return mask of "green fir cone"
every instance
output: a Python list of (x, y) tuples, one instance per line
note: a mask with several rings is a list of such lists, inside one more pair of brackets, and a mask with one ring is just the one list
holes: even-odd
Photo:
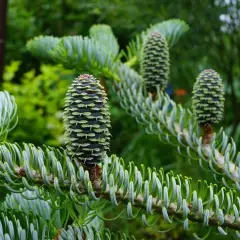
[(78, 166), (82, 163), (83, 164), (90, 167), (95, 165), (102, 161), (104, 155), (109, 148), (110, 136), (109, 127), (110, 129), (110, 118), (109, 107), (107, 103), (107, 97), (103, 87), (101, 85), (98, 80), (91, 75), (83, 74), (74, 80), (67, 93), (65, 101), (64, 112), (64, 117), (65, 133), (67, 141), (67, 148), (69, 156), (75, 161)]
[(224, 93), (224, 88), (221, 77), (218, 73), (210, 69), (208, 69), (201, 72), (198, 77), (194, 85), (193, 90), (193, 94), (192, 101), (194, 114), (196, 117), (199, 124), (203, 126), (207, 124), (212, 124), (217, 123), (221, 121), (223, 117), (224, 107), (224, 100), (225, 102)]
[(161, 34), (157, 32), (152, 32), (148, 37), (143, 47), (141, 66), (141, 72), (147, 91), (152, 93), (156, 92), (158, 86), (161, 91), (165, 89), (168, 82), (169, 74), (169, 51), (167, 42), (165, 38)]

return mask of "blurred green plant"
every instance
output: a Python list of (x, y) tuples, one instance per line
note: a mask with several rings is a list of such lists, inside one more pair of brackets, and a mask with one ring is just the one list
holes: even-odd
[[(167, 0), (161, 0), (161, 4), (156, 0), (147, 1), (133, 0), (127, 2), (119, 0), (84, 0), (80, 1), (70, 0), (41, 0), (37, 1), (19, 0), (9, 0), (8, 9), (8, 37), (6, 41), (6, 63), (9, 63), (13, 59), (22, 61), (21, 69), (17, 72), (14, 81), (16, 81), (27, 71), (33, 68), (38, 70), (40, 65), (38, 60), (26, 52), (25, 42), (29, 39), (37, 35), (44, 34), (56, 36), (71, 35), (81, 35), (86, 36), (90, 27), (94, 24), (99, 23), (110, 24), (114, 33), (117, 37), (121, 49), (125, 49), (127, 42), (151, 25), (169, 18), (180, 18), (188, 23), (191, 27), (191, 34), (186, 34), (185, 38), (180, 40), (181, 48), (176, 47), (171, 50), (171, 65), (177, 66), (171, 69), (170, 77), (172, 86), (174, 90), (181, 89), (185, 89), (185, 97), (181, 97), (180, 101), (190, 107), (190, 94), (195, 76), (202, 70), (208, 68), (216, 69), (227, 81), (225, 82), (226, 92), (226, 105), (225, 109), (226, 115), (223, 126), (229, 126), (225, 129), (235, 140), (238, 146), (240, 145), (240, 115), (238, 110), (240, 102), (238, 90), (240, 71), (239, 65), (240, 61), (240, 44), (240, 33), (239, 29), (240, 13), (240, 2), (236, 1), (214, 0), (215, 1), (204, 0), (200, 1), (178, 0), (171, 2)], [(189, 59), (194, 59), (194, 61), (189, 61)], [(179, 81), (179, 79), (184, 79), (184, 81)]]
[(28, 71), (23, 75), (18, 83), (13, 82), (14, 75), (21, 65), (20, 61), (13, 61), (5, 68), (3, 89), (5, 89), (15, 96), (18, 106), (21, 111), (19, 111), (19, 123), (14, 132), (9, 135), (9, 139), (12, 141), (27, 141), (41, 146), (44, 142), (53, 146), (58, 146), (63, 144), (63, 128), (62, 117), (63, 109), (62, 111), (64, 97), (68, 86), (74, 77), (72, 71), (64, 69), (61, 65), (54, 66), (50, 65), (41, 65), (40, 69), (40, 73), (38, 73), (34, 70)]

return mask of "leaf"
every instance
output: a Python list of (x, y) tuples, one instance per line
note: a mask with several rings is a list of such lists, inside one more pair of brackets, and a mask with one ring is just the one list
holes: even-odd
[(65, 67), (77, 69), (80, 72), (86, 73), (86, 72), (90, 73), (94, 73), (95, 77), (101, 75), (113, 78), (114, 76), (113, 70), (114, 62), (112, 57), (110, 53), (103, 48), (99, 42), (94, 41), (88, 37), (76, 36), (69, 36), (67, 37), (63, 37), (55, 48), (51, 52), (53, 59), (58, 63), (62, 63)]
[(40, 220), (38, 217), (34, 218), (29, 216), (27, 218), (26, 216), (23, 212), (19, 211), (9, 210), (2, 210), (0, 216), (0, 239), (24, 240), (33, 239), (46, 239), (47, 234), (46, 230), (47, 226), (47, 223), (40, 224)]
[(104, 239), (128, 240), (135, 240), (137, 239), (133, 236), (128, 236), (124, 233), (119, 232), (115, 233), (111, 232), (109, 229), (105, 228), (101, 231), (96, 230), (93, 226), (91, 227), (80, 227), (76, 226), (72, 225), (74, 226), (68, 226), (68, 228), (66, 229), (62, 229), (61, 234), (58, 239), (61, 240), (74, 240), (91, 239), (106, 240)]
[(17, 105), (16, 105), (14, 97), (10, 95), (7, 91), (0, 91), (0, 141), (5, 141), (8, 133), (10, 131), (16, 126), (18, 120), (17, 115)]
[(147, 30), (146, 35), (147, 35), (152, 32), (158, 32), (162, 34), (166, 39), (168, 42), (169, 48), (170, 48), (177, 43), (181, 36), (185, 34), (189, 29), (189, 26), (183, 21), (179, 19), (169, 19), (171, 20), (164, 21), (160, 23), (158, 23), (154, 25)]
[(189, 29), (189, 27), (184, 21), (177, 19), (169, 19), (171, 20), (164, 21), (156, 24), (152, 26), (148, 29), (136, 36), (136, 39), (132, 40), (126, 48), (126, 50), (121, 52), (121, 54), (127, 59), (127, 63), (131, 68), (131, 66), (139, 64), (141, 56), (142, 47), (143, 43), (148, 35), (152, 32), (158, 32), (162, 34), (166, 39), (168, 43), (169, 48), (173, 47), (178, 41), (182, 35), (183, 36)]
[(11, 63), (9, 65), (5, 66), (4, 75), (3, 73), (3, 78), (4, 82), (7, 82), (12, 81), (17, 71), (18, 71), (21, 64), (21, 62), (19, 61), (11, 61)]
[(115, 58), (118, 54), (119, 50), (119, 46), (116, 38), (114, 35), (110, 26), (103, 24), (96, 24), (98, 25), (94, 25), (89, 29), (91, 39), (92, 39), (99, 43), (103, 49), (103, 51), (109, 52), (110, 51), (112, 56)]
[(56, 47), (60, 40), (59, 38), (51, 36), (39, 36), (32, 39), (27, 42), (27, 48), (34, 56), (48, 60), (52, 60), (51, 50), (52, 50)]

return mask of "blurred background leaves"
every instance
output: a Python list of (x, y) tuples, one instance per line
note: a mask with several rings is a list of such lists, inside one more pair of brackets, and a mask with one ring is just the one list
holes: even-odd
[[(110, 25), (119, 43), (121, 50), (125, 50), (130, 40), (147, 28), (156, 23), (173, 18), (183, 19), (191, 28), (170, 51), (171, 68), (170, 81), (167, 91), (175, 101), (191, 108), (191, 93), (193, 84), (200, 71), (207, 68), (212, 68), (218, 72), (224, 80), (226, 97), (225, 112), (223, 125), (225, 129), (235, 140), (239, 149), (240, 145), (240, 24), (240, 0), (203, 0), (199, 1), (185, 0), (150, 0), (146, 1), (138, 0), (83, 0), (79, 1), (71, 0), (40, 0), (36, 1), (22, 0), (9, 0), (7, 18), (7, 36), (5, 48), (5, 69), (1, 88), (7, 90), (15, 96), (18, 105), (19, 123), (16, 129), (8, 136), (11, 142), (29, 142), (39, 145), (45, 144), (55, 146), (64, 146), (62, 115), (64, 97), (68, 87), (78, 73), (65, 69), (61, 66), (48, 65), (50, 63), (41, 64), (39, 60), (26, 51), (26, 42), (33, 37), (40, 35), (50, 35), (58, 37), (69, 35), (80, 35), (87, 36), (92, 25), (101, 23)], [(111, 152), (123, 157), (128, 161), (135, 161), (138, 165), (142, 163), (152, 167), (160, 167), (197, 178), (212, 181), (212, 179), (195, 164), (190, 164), (188, 160), (177, 155), (171, 146), (160, 143), (157, 136), (147, 135), (141, 127), (121, 109), (116, 97), (109, 91), (112, 127)], [(168, 236), (168, 239), (184, 239), (181, 230)], [(153, 233), (148, 232), (145, 236), (153, 237)], [(139, 228), (136, 222), (135, 230)]]
[[(63, 144), (61, 116), (64, 95), (70, 82), (77, 74), (64, 69), (59, 66), (41, 65), (39, 60), (30, 55), (26, 49), (26, 42), (31, 38), (37, 35), (51, 35), (55, 36), (74, 35), (89, 35), (89, 29), (94, 24), (103, 23), (111, 26), (120, 46), (124, 50), (131, 39), (142, 31), (154, 24), (172, 18), (178, 18), (183, 20), (190, 26), (190, 30), (170, 51), (171, 63), (171, 81), (167, 90), (176, 101), (190, 107), (192, 86), (198, 73), (205, 68), (212, 68), (219, 72), (225, 82), (226, 94), (225, 115), (224, 124), (225, 128), (233, 137), (240, 146), (240, 114), (239, 110), (240, 104), (239, 78), (240, 66), (240, 2), (235, 0), (194, 1), (188, 0), (175, 0), (171, 2), (164, 0), (151, 0), (147, 1), (133, 0), (128, 1), (114, 0), (92, 0), (88, 1), (62, 0), (42, 0), (31, 2), (27, 0), (8, 0), (7, 33), (5, 63), (4, 83), (3, 87), (11, 93), (16, 96), (19, 109), (20, 118), (18, 128), (11, 136), (11, 141), (28, 141), (37, 144), (50, 144), (56, 146)], [(166, 166), (176, 165), (175, 156), (164, 144), (164, 148), (154, 137), (144, 134), (137, 124), (122, 111), (116, 99), (111, 95), (112, 127), (112, 152), (122, 155), (126, 158), (133, 156), (142, 160), (152, 159), (153, 165)]]

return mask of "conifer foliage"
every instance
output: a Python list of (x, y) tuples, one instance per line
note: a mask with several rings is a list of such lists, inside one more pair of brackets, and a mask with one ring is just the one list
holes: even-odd
[[(42, 36), (31, 40), (27, 46), (34, 55), (54, 61), (81, 72), (95, 71), (95, 76), (114, 81), (112, 93), (116, 94), (122, 107), (142, 125), (149, 134), (157, 134), (160, 140), (175, 147), (178, 153), (185, 157), (199, 162), (199, 166), (216, 176), (216, 181), (212, 183), (175, 174), (171, 171), (166, 173), (163, 169), (150, 168), (141, 163), (141, 159), (127, 164), (115, 155), (107, 156), (110, 138), (110, 118), (106, 93), (97, 79), (90, 74), (82, 74), (72, 82), (67, 93), (64, 109), (64, 123), (66, 131), (67, 149), (55, 149), (51, 147), (36, 147), (26, 142), (23, 146), (6, 142), (8, 132), (12, 130), (16, 123), (16, 105), (13, 97), (6, 92), (0, 94), (0, 106), (5, 106), (0, 113), (0, 133), (2, 141), (0, 145), (0, 187), (4, 186), (9, 194), (0, 205), (0, 238), (5, 240), (52, 239), (76, 240), (89, 239), (135, 239), (135, 237), (127, 235), (120, 228), (120, 233), (114, 234), (109, 229), (105, 229), (101, 221), (112, 221), (122, 218), (126, 221), (141, 218), (144, 225), (159, 230), (159, 220), (168, 222), (171, 230), (176, 224), (182, 224), (185, 231), (191, 232), (196, 239), (206, 239), (213, 229), (225, 237), (230, 232), (230, 239), (240, 238), (240, 154), (237, 150), (235, 142), (229, 138), (222, 129), (205, 136), (205, 145), (199, 126), (218, 123), (223, 117), (224, 94), (222, 80), (214, 70), (204, 70), (198, 77), (193, 90), (193, 107), (195, 118), (190, 110), (176, 103), (163, 91), (167, 84), (169, 72), (169, 56), (167, 42), (171, 48), (188, 28), (184, 22), (175, 19), (156, 24), (141, 34), (128, 46), (126, 54), (120, 53), (117, 41), (110, 27), (97, 25), (90, 32), (91, 38), (75, 37), (70, 36), (57, 39)], [(207, 234), (201, 238), (195, 231), (195, 226), (199, 226), (201, 236), (206, 228)], [(141, 73), (138, 72), (140, 59), (138, 54), (142, 48), (141, 65)], [(108, 50), (107, 44), (100, 52), (101, 44), (111, 43)], [(145, 88), (156, 96), (145, 94)], [(93, 171), (97, 172), (97, 179), (92, 178)], [(110, 210), (111, 219), (106, 218)], [(127, 62), (121, 61), (124, 55)]]

